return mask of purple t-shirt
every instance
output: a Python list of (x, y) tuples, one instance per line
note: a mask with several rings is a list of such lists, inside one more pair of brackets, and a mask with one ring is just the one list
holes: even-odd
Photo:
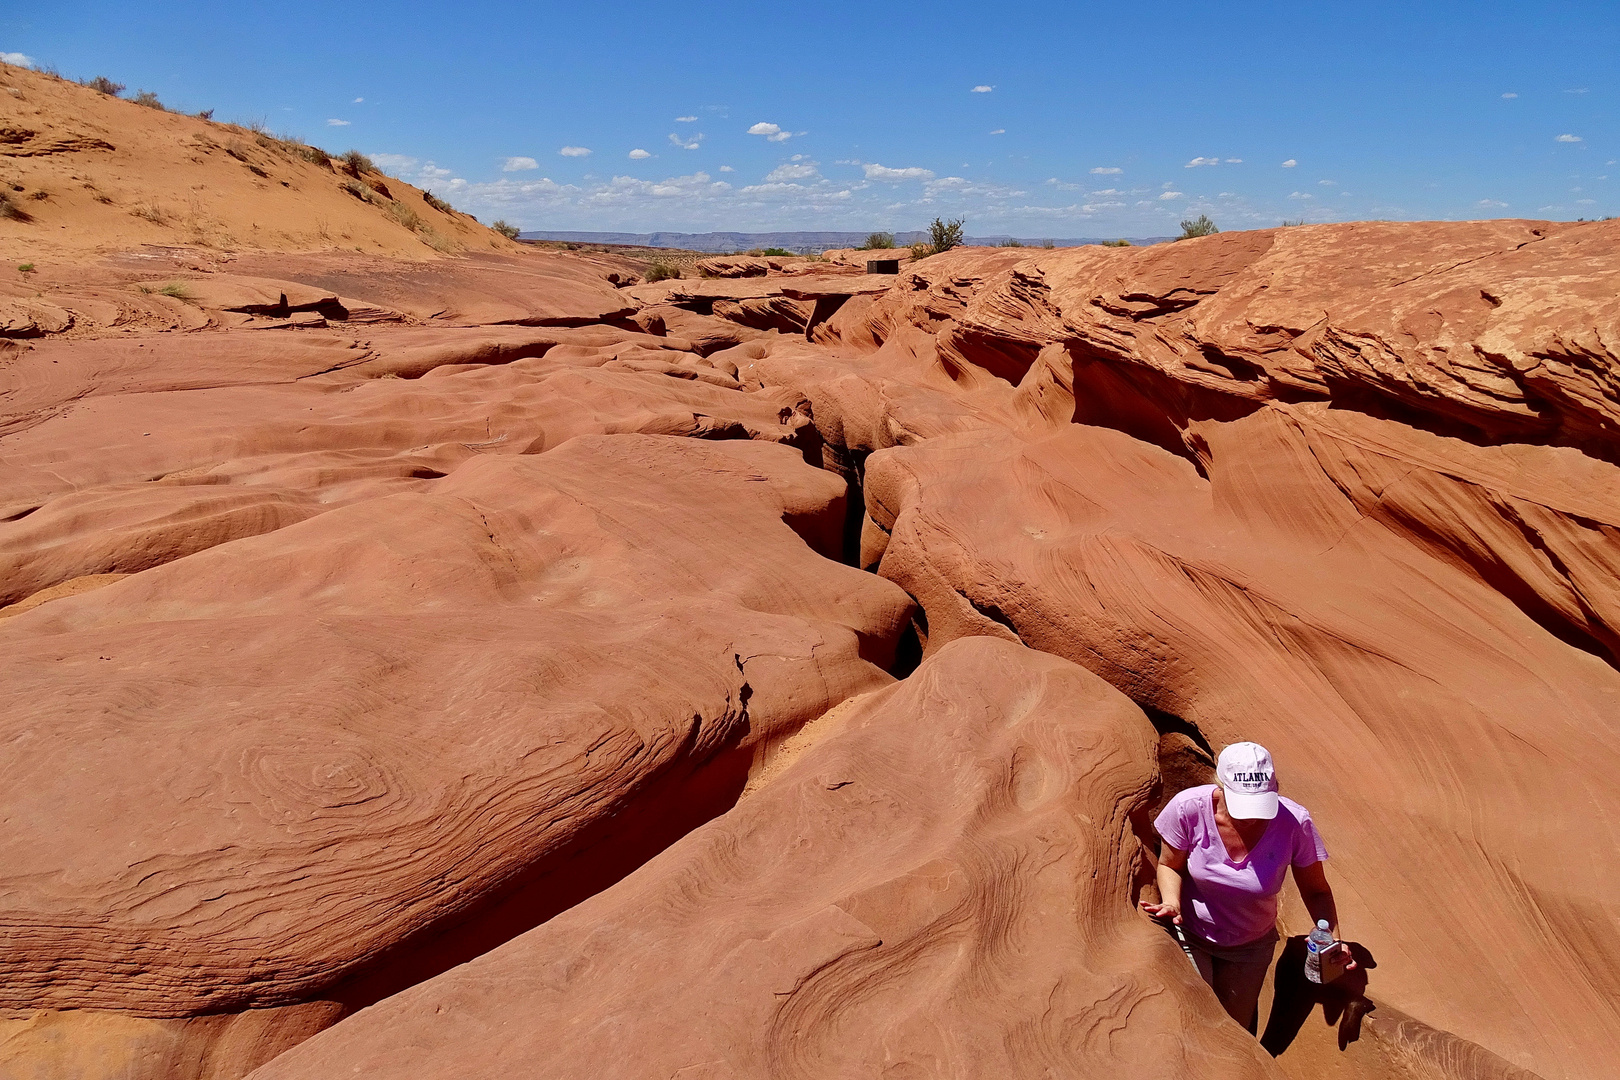
[(1216, 946), (1238, 946), (1259, 940), (1275, 926), (1278, 904), (1277, 898), (1289, 866), (1308, 866), (1329, 857), (1306, 808), (1282, 796), (1277, 815), (1243, 862), (1232, 861), (1215, 822), (1212, 800), (1214, 784), (1185, 789), (1171, 799), (1154, 823), (1165, 844), (1188, 853), (1188, 878), (1183, 885), (1183, 920), (1185, 927)]

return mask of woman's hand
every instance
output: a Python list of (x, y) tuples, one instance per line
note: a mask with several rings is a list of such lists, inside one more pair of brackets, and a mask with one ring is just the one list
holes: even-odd
[(1167, 919), (1176, 925), (1182, 925), (1182, 916), (1179, 903), (1153, 903), (1143, 898), (1139, 903), (1140, 908), (1155, 919)]

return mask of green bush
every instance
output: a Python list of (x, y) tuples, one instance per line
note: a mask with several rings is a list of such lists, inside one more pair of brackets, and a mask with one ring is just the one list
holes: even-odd
[(133, 100), (135, 104), (164, 111), (167, 111), (165, 106), (161, 102), (155, 92), (140, 90)]
[(1132, 246), (1128, 240), (1122, 238), (1114, 240), (1106, 240), (1101, 242), (1101, 246), (1118, 247), (1128, 247)]
[(517, 240), (521, 230), (516, 226), (508, 223), (501, 218), (491, 223), (490, 228), (502, 235), (510, 240)]
[(127, 87), (123, 84), (116, 83), (103, 76), (98, 76), (83, 83), (86, 87), (104, 94), (115, 97), (119, 96)]
[(1021, 241), (1015, 238), (1008, 238), (1002, 242), (999, 246), (1003, 248), (1021, 248), (1025, 246)]
[(682, 276), (679, 268), (669, 263), (661, 261), (655, 261), (649, 265), (644, 275), (644, 280), (649, 283), (672, 279), (678, 279)]
[(17, 268), (19, 272), (26, 274), (35, 272), (36, 268), (35, 264), (31, 262), (19, 264)]
[(883, 250), (895, 248), (895, 238), (893, 232), (870, 232), (860, 250)]
[(927, 244), (922, 242), (918, 242), (910, 245), (910, 256), (911, 260), (919, 260), (933, 254), (933, 249)]
[(792, 257), (794, 253), (786, 249), (778, 247), (769, 247), (761, 250), (760, 254), (763, 256), (776, 257)]
[(929, 227), (930, 245), (932, 253), (941, 253), (963, 243), (963, 228), (966, 222), (962, 219), (955, 219), (948, 222), (936, 217)]
[(1220, 231), (1213, 221), (1206, 215), (1201, 214), (1198, 218), (1181, 221), (1182, 235), (1176, 239), (1184, 239), (1208, 236), (1216, 234)]

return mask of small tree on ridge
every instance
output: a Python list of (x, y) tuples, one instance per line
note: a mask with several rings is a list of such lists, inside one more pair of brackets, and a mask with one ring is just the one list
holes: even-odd
[(963, 243), (963, 229), (965, 222), (962, 218), (947, 222), (937, 217), (929, 226), (930, 245), (934, 254), (941, 253)]
[(1177, 239), (1185, 239), (1206, 236), (1216, 234), (1220, 231), (1213, 221), (1205, 214), (1201, 214), (1198, 218), (1181, 221), (1182, 235)]

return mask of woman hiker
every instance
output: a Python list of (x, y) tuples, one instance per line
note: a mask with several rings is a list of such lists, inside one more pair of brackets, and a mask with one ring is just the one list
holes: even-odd
[[(1144, 911), (1183, 930), (1186, 946), (1199, 972), (1231, 1016), (1254, 1034), (1259, 994), (1277, 943), (1277, 899), (1289, 866), (1312, 920), (1326, 919), (1335, 939), (1339, 938), (1335, 902), (1322, 865), (1328, 854), (1304, 806), (1280, 796), (1271, 757), (1265, 748), (1249, 741), (1226, 746), (1217, 763), (1218, 784), (1193, 787), (1175, 795), (1154, 822), (1163, 844), (1156, 873), (1161, 902), (1140, 901)], [(1344, 970), (1356, 967), (1346, 954)]]

